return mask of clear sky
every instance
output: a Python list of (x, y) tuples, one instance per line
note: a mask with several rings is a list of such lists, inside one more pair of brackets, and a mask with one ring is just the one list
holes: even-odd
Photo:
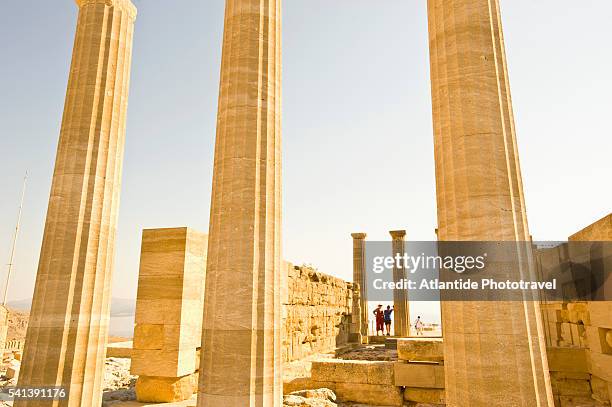
[[(350, 279), (352, 274), (351, 232), (367, 232), (370, 239), (388, 239), (388, 229), (407, 229), (409, 240), (433, 240), (436, 221), (426, 8), (426, 0), (284, 0), (283, 30), (284, 258), (295, 263), (313, 263), (320, 271)], [(612, 211), (612, 135), (609, 118), (612, 113), (612, 55), (609, 42), (612, 37), (612, 3), (608, 0), (502, 0), (502, 12), (531, 234), (538, 240), (560, 240)], [(135, 0), (139, 12), (136, 25), (113, 297), (135, 298), (142, 228), (187, 226), (206, 231), (208, 222), (224, 2), (220, 0)], [(0, 261), (5, 272), (15, 222), (23, 172), (30, 171), (11, 300), (31, 297), (41, 242), (78, 7), (70, 0), (4, 2), (0, 16)]]

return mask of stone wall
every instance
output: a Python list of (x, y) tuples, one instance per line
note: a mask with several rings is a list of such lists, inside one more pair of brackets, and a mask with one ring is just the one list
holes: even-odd
[(406, 404), (413, 405), (443, 405), (445, 401), (444, 352), (442, 338), (399, 338), (397, 342), (397, 360), (383, 361), (344, 359), (323, 359), (312, 362), (311, 377), (303, 386), (313, 388), (328, 388), (335, 392), (339, 401), (374, 406), (401, 406)]
[(282, 362), (289, 362), (307, 357), (319, 353), (324, 353), (332, 351), (336, 348), (347, 344), (349, 334), (350, 316), (352, 308), (353, 285), (341, 279), (324, 274), (308, 267), (293, 266), (289, 263), (284, 263), (283, 267), (281, 291), (283, 336), (282, 347)]
[[(568, 407), (596, 402), (601, 404), (585, 404), (608, 406), (612, 398), (612, 302), (608, 301), (569, 302), (557, 301), (549, 301), (542, 304), (543, 321), (545, 330), (551, 382), (557, 407)], [(585, 263), (593, 261), (588, 245), (570, 245), (565, 244), (540, 252), (537, 261), (540, 273), (546, 276), (547, 270), (554, 269), (562, 270), (570, 275), (573, 269), (582, 267)], [(612, 241), (612, 213), (571, 236), (569, 241)], [(612, 253), (597, 253), (597, 262), (605, 261), (605, 267), (611, 267)]]

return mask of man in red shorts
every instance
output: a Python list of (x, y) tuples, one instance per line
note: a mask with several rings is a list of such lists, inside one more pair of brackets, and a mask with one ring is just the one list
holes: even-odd
[(378, 306), (373, 312), (376, 318), (376, 334), (377, 336), (380, 330), (383, 335), (384, 335), (384, 313), (382, 309), (382, 304), (379, 304)]

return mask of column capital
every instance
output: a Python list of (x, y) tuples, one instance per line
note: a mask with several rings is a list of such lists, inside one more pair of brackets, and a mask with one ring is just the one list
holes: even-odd
[(129, 16), (134, 20), (137, 14), (137, 9), (131, 0), (74, 0), (79, 8), (91, 4), (105, 4), (106, 6), (119, 8), (129, 13)]
[(362, 240), (366, 238), (367, 234), (365, 233), (352, 233), (351, 235), (353, 239), (360, 240)]
[(395, 230), (389, 232), (393, 240), (402, 240), (405, 238), (406, 234), (406, 230)]

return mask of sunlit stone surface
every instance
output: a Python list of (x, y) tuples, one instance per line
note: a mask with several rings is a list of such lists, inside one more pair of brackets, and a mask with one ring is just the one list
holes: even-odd
[[(438, 236), (440, 240), (508, 240), (529, 241), (529, 237), (519, 164), (498, 0), (428, 0), (429, 29), (438, 215)], [(538, 304), (533, 302), (448, 302), (442, 304), (443, 333), (445, 346), (446, 398), (448, 406), (552, 406), (552, 400), (541, 320)]]
[(280, 310), (281, 234), (281, 0), (226, 0), (226, 6), (210, 223), (201, 364), (198, 403), (199, 407), (236, 406), (280, 406), (282, 397), (281, 362), (281, 314)]
[(78, 0), (80, 7), (61, 130), (31, 313), (19, 381), (19, 386), (63, 386), (69, 391), (70, 399), (61, 401), (17, 401), (14, 406), (100, 406), (102, 393), (101, 385), (108, 328), (111, 280), (122, 168), (134, 23), (137, 11), (129, 0)]

